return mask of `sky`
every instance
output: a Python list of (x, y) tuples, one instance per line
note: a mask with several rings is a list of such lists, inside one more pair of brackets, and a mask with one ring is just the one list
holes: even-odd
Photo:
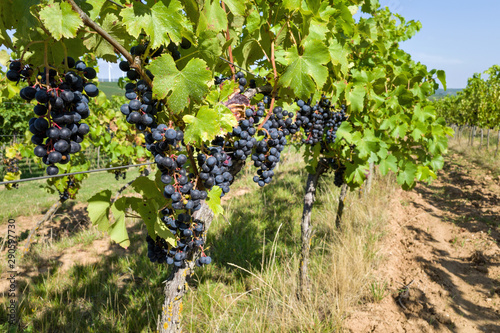
[(388, 6), (392, 12), (400, 14), (407, 20), (419, 20), (422, 24), (422, 29), (410, 40), (400, 44), (401, 48), (411, 55), (413, 59), (427, 65), (428, 69), (435, 68), (445, 70), (448, 88), (464, 88), (467, 84), (467, 79), (475, 73), (483, 72), (494, 64), (500, 64), (500, 0), (477, 0), (473, 1), (457, 0), (379, 0), (382, 6)]

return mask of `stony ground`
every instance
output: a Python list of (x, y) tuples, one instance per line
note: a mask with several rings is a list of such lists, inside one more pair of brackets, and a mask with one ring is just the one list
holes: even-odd
[(420, 184), (411, 192), (400, 191), (389, 205), (393, 210), (387, 240), (384, 252), (386, 260), (379, 268), (380, 286), (385, 286), (386, 290), (379, 302), (361, 305), (346, 321), (346, 332), (455, 332), (460, 333), (483, 332), (500, 333), (500, 178), (487, 166), (473, 162), (456, 153), (446, 156), (446, 163), (437, 180), (430, 185)]

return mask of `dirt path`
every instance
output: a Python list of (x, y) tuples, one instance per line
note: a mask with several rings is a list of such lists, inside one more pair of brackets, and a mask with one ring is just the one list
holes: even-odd
[(419, 185), (411, 192), (400, 191), (390, 206), (393, 210), (384, 253), (386, 259), (377, 273), (382, 283), (387, 282), (386, 296), (380, 302), (361, 305), (346, 321), (346, 332), (456, 332), (460, 333), (481, 332), (500, 332), (500, 178), (494, 177), (487, 171), (455, 154), (448, 157), (443, 171), (432, 185)]

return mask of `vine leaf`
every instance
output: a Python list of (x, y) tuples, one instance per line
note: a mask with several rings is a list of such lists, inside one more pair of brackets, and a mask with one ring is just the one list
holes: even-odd
[(218, 214), (223, 214), (224, 210), (222, 206), (221, 205), (221, 198), (222, 190), (219, 186), (215, 186), (209, 191), (208, 196), (206, 202), (209, 208), (213, 211), (215, 216), (220, 215)]
[(286, 87), (290, 87), (299, 98), (308, 98), (311, 91), (321, 88), (327, 80), (328, 70), (324, 65), (330, 61), (330, 55), (327, 47), (319, 40), (309, 40), (305, 42), (304, 48), (305, 50), (303, 55), (299, 55), (297, 48), (293, 48), (285, 54), (288, 65), (280, 80), (280, 84)]
[(351, 91), (346, 91), (346, 98), (348, 102), (349, 102), (351, 107), (351, 111), (362, 111), (364, 107), (364, 98), (366, 94), (366, 91), (363, 85), (356, 84), (354, 87)]
[(9, 63), (10, 59), (10, 57), (9, 53), (5, 50), (0, 50), (0, 64), (7, 67)]
[(145, 176), (141, 176), (136, 179), (131, 185), (137, 193), (141, 194), (141, 196), (149, 200), (154, 200), (160, 202), (165, 200), (164, 196), (156, 186), (155, 182), (151, 180)]
[(442, 83), (444, 90), (448, 89), (447, 88), (446, 79), (446, 75), (444, 70), (438, 70), (437, 72), (437, 76), (441, 83)]
[(159, 1), (151, 7), (140, 2), (135, 2), (132, 7), (132, 4), (123, 9), (120, 14), (126, 27), (128, 32), (136, 38), (144, 31), (151, 39), (151, 47), (156, 48), (163, 44), (169, 44), (171, 39), (175, 44), (181, 42), (183, 34), (192, 40), (192, 33), (188, 33), (186, 20), (182, 13), (183, 8), (180, 2), (176, 0), (171, 0), (166, 7), (163, 1)]
[(420, 122), (425, 123), (428, 118), (431, 118), (433, 121), (436, 117), (434, 107), (430, 105), (423, 107), (419, 104), (415, 106), (413, 117), (413, 121), (417, 121), (418, 120)]
[(79, 28), (83, 26), (83, 22), (78, 13), (74, 12), (70, 4), (66, 2), (59, 3), (51, 3), (40, 10), (39, 15), (45, 27), (52, 35), (56, 40), (60, 40), (62, 37), (71, 38), (75, 37)]
[(405, 165), (404, 170), (400, 170), (397, 176), (398, 183), (401, 185), (405, 184), (405, 183), (410, 186), (414, 183), (414, 181), (417, 171), (417, 166), (412, 162), (408, 161)]
[(338, 129), (336, 133), (339, 142), (341, 139), (345, 139), (348, 143), (351, 143), (353, 139), (352, 133), (353, 131), (352, 125), (348, 122), (342, 122), (341, 126)]
[(146, 226), (149, 236), (155, 239), (156, 237), (155, 229), (155, 225), (157, 218), (157, 211), (155, 206), (154, 201), (150, 201), (139, 198), (128, 198), (128, 201), (131, 208), (140, 215)]
[(381, 172), (381, 174), (385, 176), (389, 171), (390, 170), (397, 172), (398, 168), (397, 165), (397, 158), (393, 155), (388, 155), (384, 158), (382, 158), (379, 164), (379, 169)]
[(159, 98), (162, 99), (168, 96), (168, 104), (171, 110), (175, 113), (180, 113), (184, 108), (188, 106), (191, 98), (197, 102), (201, 102), (203, 96), (208, 90), (208, 84), (211, 79), (211, 72), (206, 69), (207, 65), (202, 59), (191, 59), (181, 71), (178, 70), (173, 59), (169, 54), (165, 54), (152, 62), (149, 68), (155, 76), (153, 90), (154, 94)]
[(235, 15), (243, 16), (245, 13), (245, 4), (243, 1), (237, 0), (225, 0), (224, 2), (228, 7), (231, 12)]
[(114, 217), (115, 221), (109, 228), (108, 233), (111, 239), (121, 246), (125, 248), (130, 247), (130, 242), (125, 224), (125, 211), (128, 205), (126, 204), (127, 198), (125, 197), (121, 197), (113, 203), (113, 205), (109, 208)]
[(224, 30), (227, 26), (227, 15), (221, 7), (219, 1), (205, 1), (204, 8), (200, 14), (200, 18), (198, 24), (197, 31), (197, 35), (201, 35), (202, 31), (211, 30), (218, 32)]
[(88, 205), (87, 209), (89, 217), (93, 224), (98, 226), (98, 230), (103, 231), (107, 231), (109, 227), (109, 214), (111, 195), (111, 190), (105, 190), (97, 193), (88, 200)]
[(184, 122), (188, 124), (185, 130), (184, 137), (185, 142), (194, 142), (201, 143), (201, 142), (214, 139), (216, 135), (220, 133), (220, 127), (217, 121), (217, 114), (214, 109), (212, 109), (207, 105), (201, 107), (196, 116), (189, 115), (185, 115), (183, 118)]

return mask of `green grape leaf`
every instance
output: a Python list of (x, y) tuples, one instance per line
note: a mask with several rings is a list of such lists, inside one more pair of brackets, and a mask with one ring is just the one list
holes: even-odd
[(7, 67), (10, 60), (10, 56), (8, 52), (5, 50), (0, 50), (0, 64)]
[(338, 41), (334, 39), (330, 39), (329, 44), (329, 50), (331, 59), (333, 64), (336, 65), (340, 65), (340, 71), (345, 75), (347, 75), (349, 70), (348, 63), (349, 65), (348, 57), (349, 53)]
[(446, 76), (445, 71), (441, 70), (438, 70), (437, 72), (437, 76), (443, 86), (444, 90), (448, 89), (447, 88), (446, 81)]
[(158, 98), (162, 99), (168, 96), (168, 104), (171, 110), (178, 114), (188, 106), (191, 98), (197, 102), (201, 102), (203, 96), (208, 90), (208, 84), (211, 79), (211, 72), (206, 69), (207, 65), (202, 59), (191, 59), (186, 66), (180, 71), (176, 67), (174, 60), (169, 54), (165, 54), (152, 62), (149, 68), (155, 76), (153, 90), (154, 93)]
[(182, 118), (187, 125), (184, 135), (184, 140), (191, 143), (194, 142), (201, 144), (203, 141), (212, 140), (219, 134), (221, 133), (221, 129), (219, 124), (217, 120), (217, 114), (214, 109), (212, 109), (206, 105), (201, 107), (196, 116), (186, 115)]
[(438, 155), (439, 156), (434, 156), (430, 163), (430, 164), (433, 169), (434, 170), (438, 170), (443, 168), (444, 164), (444, 159), (442, 156)]
[(408, 161), (405, 163), (404, 172), (403, 170), (399, 170), (399, 172), (397, 176), (397, 180), (400, 185), (406, 184), (410, 186), (413, 184), (416, 176), (417, 170), (417, 166), (412, 162)]
[(362, 111), (364, 107), (364, 98), (366, 94), (366, 90), (364, 86), (356, 84), (352, 90), (350, 91), (346, 91), (346, 98), (351, 107), (351, 111)]
[(218, 57), (222, 54), (222, 49), (221, 42), (217, 36), (217, 32), (210, 30), (205, 30), (200, 33), (199, 38), (199, 44), (196, 50), (201, 58), (206, 61), (207, 65), (211, 66), (217, 63), (219, 59)]
[(420, 140), (425, 134), (427, 130), (427, 125), (424, 123), (417, 123), (411, 133), (411, 137), (416, 141)]
[(286, 58), (288, 65), (279, 82), (282, 86), (289, 87), (294, 91), (298, 98), (308, 98), (311, 92), (321, 88), (326, 81), (328, 73), (327, 69), (324, 65), (330, 61), (330, 56), (327, 47), (319, 40), (308, 40), (304, 46), (305, 51), (303, 55), (299, 55), (297, 48), (294, 47), (286, 52)]
[(157, 206), (155, 201), (151, 201), (145, 200), (141, 198), (129, 197), (127, 201), (132, 209), (140, 215), (144, 222), (148, 231), (149, 236), (154, 239), (156, 238), (155, 227), (155, 222), (157, 218), (158, 213), (157, 212)]
[(225, 0), (224, 2), (232, 13), (235, 15), (243, 16), (245, 13), (245, 2), (244, 2), (240, 0)]
[(216, 119), (220, 128), (226, 132), (228, 132), (232, 131), (232, 128), (238, 126), (238, 122), (236, 118), (229, 108), (224, 105), (220, 104), (216, 104), (218, 105), (215, 105), (214, 110), (216, 114)]
[(209, 191), (208, 196), (206, 202), (209, 207), (214, 213), (215, 216), (219, 215), (224, 213), (224, 209), (221, 205), (221, 198), (222, 190), (219, 186), (215, 186)]
[(425, 181), (438, 178), (437, 177), (436, 174), (426, 166), (419, 165), (417, 169), (417, 173), (416, 175), (418, 180), (423, 181)]
[(83, 22), (78, 13), (74, 12), (70, 4), (66, 2), (59, 3), (51, 3), (41, 9), (39, 13), (41, 21), (42, 21), (45, 27), (52, 35), (56, 40), (60, 40), (62, 37), (71, 38), (75, 37), (79, 28), (83, 26)]
[(183, 7), (178, 0), (170, 0), (167, 7), (163, 1), (158, 1), (151, 7), (140, 2), (136, 2), (132, 5), (127, 6), (121, 12), (122, 21), (126, 26), (129, 33), (137, 38), (144, 31), (150, 37), (151, 47), (156, 48), (163, 44), (169, 44), (171, 39), (174, 43), (179, 43), (182, 39), (182, 35), (188, 33), (185, 28), (187, 24), (186, 19), (182, 14)]
[(381, 160), (379, 164), (379, 169), (382, 175), (386, 176), (385, 175), (391, 170), (394, 172), (398, 172), (397, 162), (397, 158), (393, 155), (387, 155), (387, 157), (383, 158), (381, 158)]
[(365, 178), (365, 174), (367, 170), (367, 167), (362, 164), (356, 164), (363, 161), (359, 160), (354, 163), (345, 162), (345, 167), (346, 165), (345, 175), (349, 183), (353, 184), (360, 185), (364, 182)]
[(226, 29), (228, 23), (227, 19), (227, 15), (222, 8), (219, 1), (214, 1), (209, 0), (204, 2), (204, 7), (201, 13), (197, 30), (197, 34), (200, 35), (203, 31), (208, 30), (212, 30), (218, 32)]
[(336, 133), (338, 141), (342, 140), (340, 139), (344, 139), (349, 143), (353, 142), (353, 138), (352, 134), (353, 130), (352, 125), (348, 122), (342, 122), (341, 126), (338, 129)]
[(430, 119), (435, 119), (435, 111), (433, 106), (431, 105), (426, 106), (422, 108), (420, 104), (419, 104), (414, 107), (413, 121), (425, 122), (427, 119), (432, 118)]
[(301, 0), (283, 0), (282, 3), (285, 8), (289, 10), (293, 10), (300, 9), (301, 5)]
[(161, 201), (165, 199), (161, 191), (157, 187), (154, 181), (150, 180), (147, 176), (141, 176), (136, 179), (131, 185), (137, 193), (138, 193), (143, 197), (149, 200), (154, 200)]
[(110, 239), (114, 241), (119, 245), (125, 248), (130, 247), (130, 242), (125, 224), (125, 211), (128, 206), (126, 197), (122, 197), (117, 200), (111, 205), (110, 210), (113, 215), (114, 219), (114, 223), (110, 225), (108, 232)]
[(85, 2), (81, 4), (80, 3), (80, 7), (87, 12), (87, 6), (88, 8), (89, 17), (93, 20), (95, 20), (98, 18), (101, 11), (103, 7), (106, 3), (106, 0), (85, 0)]
[(111, 190), (105, 190), (95, 194), (88, 201), (88, 208), (87, 206), (88, 215), (93, 224), (93, 225), (97, 225), (100, 231), (107, 231), (109, 227), (109, 214), (111, 195)]

